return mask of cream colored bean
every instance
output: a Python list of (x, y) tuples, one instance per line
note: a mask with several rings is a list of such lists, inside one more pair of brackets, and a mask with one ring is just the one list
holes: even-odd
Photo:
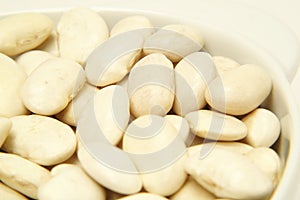
[(154, 32), (154, 28), (151, 22), (147, 17), (139, 15), (133, 15), (135, 16), (130, 16), (122, 19), (115, 24), (112, 28), (110, 33), (110, 37), (112, 37), (118, 34), (124, 33), (125, 32), (137, 30), (140, 31), (144, 28), (145, 34), (146, 37)]
[[(136, 170), (135, 174), (131, 173), (123, 172), (118, 171), (106, 165), (104, 165), (89, 154), (84, 148), (79, 146), (77, 154), (80, 161), (85, 171), (96, 181), (100, 184), (109, 189), (118, 193), (123, 194), (133, 194), (139, 192), (142, 188), (142, 182)], [(134, 168), (133, 162), (132, 167)]]
[(275, 151), (270, 148), (264, 147), (258, 147), (260, 148), (255, 148), (247, 153), (246, 156), (251, 159), (254, 163), (256, 165), (265, 173), (267, 174), (270, 179), (273, 183), (274, 187), (278, 184), (281, 174), (282, 170), (282, 165), (280, 159), (278, 155)]
[(0, 33), (0, 52), (1, 52), (9, 56), (14, 56), (23, 52), (33, 49), (38, 46), (48, 38), (51, 32), (53, 27), (53, 23), (49, 17), (45, 15), (36, 13), (24, 13), (20, 14), (16, 14), (5, 18), (0, 21), (1, 32)]
[(20, 97), (20, 90), (26, 78), (26, 74), (25, 73), (20, 66), (17, 65), (14, 60), (13, 60), (7, 56), (1, 53), (0, 54), (0, 97), (1, 95), (0, 102), (0, 116), (6, 117), (10, 117), (18, 115), (27, 114), (28, 114), (28, 111), (24, 105)]
[(38, 199), (43, 200), (63, 200), (67, 199), (78, 200), (86, 199), (91, 200), (105, 200), (105, 190), (88, 176), (85, 173), (81, 168), (75, 165), (67, 164), (62, 164), (54, 167), (51, 171), (51, 179), (41, 186), (38, 190)]
[(27, 75), (30, 75), (32, 71), (33, 71), (42, 63), (47, 60), (51, 58), (55, 58), (56, 57), (47, 52), (39, 50), (33, 50), (24, 53), (17, 57), (15, 60), (17, 63), (18, 64), (23, 68)]
[(39, 50), (45, 51), (53, 55), (54, 56), (55, 56), (59, 57), (60, 55), (58, 47), (58, 38), (57, 33), (56, 31), (52, 31), (50, 35), (45, 42), (44, 42), (38, 47), (36, 48)]
[(33, 199), (37, 199), (38, 186), (39, 187), (50, 179), (50, 172), (46, 169), (30, 161), (16, 155), (7, 153), (0, 153), (0, 180), (7, 185), (16, 190)]
[(129, 76), (127, 76), (129, 75), (125, 76), (122, 80), (117, 83), (117, 85), (118, 85), (122, 86), (127, 92), (128, 86), (128, 80)]
[(143, 50), (146, 55), (153, 53), (162, 53), (168, 57), (172, 62), (178, 62), (184, 57), (194, 52), (201, 50), (204, 44), (203, 37), (199, 31), (190, 26), (179, 24), (172, 24), (163, 27), (153, 34), (146, 39)]
[(19, 193), (9, 187), (8, 187), (0, 182), (0, 192), (1, 196), (0, 199), (3, 200), (28, 200), (28, 199)]
[(102, 17), (92, 10), (87, 8), (76, 8), (64, 13), (60, 19), (57, 26), (58, 41), (60, 56), (74, 60), (81, 64), (85, 63), (87, 58), (95, 48), (107, 39), (109, 35), (109, 31), (105, 21)]
[(241, 121), (235, 117), (216, 112), (208, 110), (200, 110), (196, 111), (186, 114), (185, 118), (189, 123), (192, 132), (197, 135), (203, 138), (211, 139), (216, 140), (230, 141), (239, 140), (243, 138), (247, 135), (247, 128), (245, 124)]
[(268, 176), (263, 172), (247, 157), (235, 152), (217, 148), (206, 150), (208, 154), (202, 154), (198, 151), (191, 153), (186, 161), (185, 166), (186, 171), (200, 184), (206, 189), (218, 197), (238, 199), (262, 199), (267, 197), (270, 195), (274, 188), (272, 183)]
[(46, 115), (53, 115), (58, 113), (64, 109), (72, 99), (76, 96), (79, 91), (83, 86), (85, 82), (85, 75), (83, 70), (81, 66), (77, 63), (71, 60), (60, 58), (55, 58), (53, 59), (49, 59), (41, 64), (36, 70), (34, 70), (26, 80), (22, 88), (21, 95), (23, 101), (27, 108), (31, 111), (37, 114)]
[(141, 54), (142, 47), (144, 42), (144, 37), (140, 31), (131, 31), (120, 34), (107, 40), (100, 45), (92, 52), (87, 61), (85, 69), (88, 82), (93, 85), (102, 87), (116, 83), (122, 80), (129, 72), (133, 66), (136, 61), (140, 58)]
[(217, 72), (211, 57), (208, 53), (202, 52), (195, 52), (185, 57), (176, 65), (175, 70), (176, 97), (174, 102), (173, 109), (175, 113), (184, 117), (187, 113), (201, 109), (206, 105), (206, 102), (204, 94), (208, 84), (216, 77)]
[(166, 115), (164, 118), (170, 122), (173, 125), (177, 132), (185, 143), (186, 143), (187, 147), (190, 143), (191, 145), (192, 140), (194, 139), (192, 134), (190, 134), (190, 130), (189, 125), (187, 121), (187, 120), (180, 116), (176, 115)]
[(117, 199), (118, 200), (167, 200), (167, 198), (157, 195), (158, 194), (149, 193), (141, 192), (143, 193), (139, 193), (132, 195)]
[[(80, 116), (79, 121), (82, 119), (87, 120), (91, 118), (91, 114), (95, 115), (96, 124), (92, 124), (95, 126), (94, 131), (97, 131), (104, 136), (108, 142), (113, 145), (117, 145), (120, 141), (127, 127), (129, 120), (130, 116), (129, 109), (129, 103), (128, 96), (125, 90), (121, 86), (113, 85), (104, 88), (96, 92), (95, 96), (92, 99), (89, 104), (93, 104), (85, 106), (92, 106), (92, 113), (90, 113), (85, 111), (84, 110)], [(87, 127), (86, 128), (87, 124), (81, 123), (83, 125), (76, 131), (88, 130), (92, 127)], [(106, 142), (105, 140), (101, 142)]]
[[(177, 132), (173, 125), (169, 121), (162, 117), (154, 115), (144, 115), (138, 118), (137, 118), (131, 123), (129, 125), (123, 137), (123, 141), (122, 146), (124, 151), (135, 154), (148, 154), (156, 152), (168, 146), (177, 136)], [(183, 141), (179, 136), (178, 139)]]
[(279, 120), (275, 114), (268, 110), (263, 108), (258, 108), (243, 118), (242, 120), (248, 128), (248, 132), (247, 136), (244, 141), (250, 145), (254, 147), (269, 147), (273, 145), (278, 138), (280, 134), (280, 124)]
[(63, 123), (55, 119), (49, 117), (36, 115), (25, 115), (21, 116), (18, 116), (11, 118), (12, 122), (12, 127), (6, 140), (3, 146), (3, 149), (8, 152), (17, 154), (32, 161), (42, 165), (54, 165), (62, 162), (66, 160), (71, 157), (74, 152), (76, 148), (76, 139), (75, 135), (73, 131), (70, 127)]
[(250, 64), (246, 64), (239, 67), (233, 70), (228, 71), (220, 77), (218, 77), (211, 82), (205, 93), (205, 98), (209, 105), (213, 108), (221, 112), (233, 115), (242, 115), (250, 112), (257, 108), (266, 98), (270, 93), (272, 86), (272, 80), (268, 72), (259, 66)]
[(169, 196), (173, 194), (180, 189), (183, 185), (187, 177), (187, 174), (184, 169), (183, 163), (186, 158), (184, 154), (181, 158), (165, 167), (157, 171), (150, 173), (142, 173), (141, 176), (143, 182), (143, 186), (146, 191), (164, 196)]
[(215, 198), (215, 196), (211, 193), (209, 192), (205, 189), (191, 177), (189, 177), (184, 185), (180, 190), (170, 197), (170, 200), (214, 200)]
[(88, 102), (95, 94), (99, 89), (95, 87), (90, 85), (91, 84), (86, 83), (76, 96), (68, 105), (65, 109), (56, 115), (57, 118), (61, 121), (72, 126), (76, 126), (80, 117), (80, 115), (85, 106)]
[(240, 64), (234, 60), (230, 58), (221, 56), (213, 56), (212, 59), (217, 70), (220, 75), (222, 75), (224, 72), (236, 69), (237, 68), (241, 65)]
[(11, 120), (7, 118), (0, 117), (0, 148), (1, 148), (7, 137), (11, 128), (12, 124)]
[(130, 108), (131, 114), (137, 117), (144, 115), (150, 114), (154, 114), (162, 116), (166, 115), (171, 109), (173, 104), (174, 98), (174, 89), (175, 85), (173, 65), (171, 61), (167, 57), (162, 54), (155, 53), (144, 57), (135, 64), (129, 75), (128, 86), (128, 91), (130, 99)]

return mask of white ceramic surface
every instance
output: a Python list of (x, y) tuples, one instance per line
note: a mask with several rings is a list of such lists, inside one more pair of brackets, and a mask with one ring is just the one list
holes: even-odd
[[(133, 0), (129, 1), (119, 0), (109, 0), (96, 1), (91, 0), (81, 1), (75, 1), (69, 0), (65, 1), (9, 0), (11, 1), (0, 0), (0, 16), (12, 13), (23, 11), (34, 10), (47, 13), (55, 19), (59, 18), (60, 14), (59, 12), (71, 7), (80, 6), (92, 7), (100, 11), (103, 16), (111, 25), (116, 22), (119, 18), (135, 13), (143, 13), (150, 17), (153, 22), (158, 25), (174, 22), (190, 23), (202, 30), (207, 42), (206, 48), (214, 55), (222, 55), (232, 57), (241, 63), (254, 63), (259, 64), (267, 68), (272, 76), (274, 81), (274, 89), (270, 99), (263, 105), (274, 111), (280, 119), (282, 124), (282, 135), (278, 146), (278, 150), (283, 160), (288, 160), (283, 178), (272, 199), (278, 200), (287, 199), (299, 199), (300, 195), (296, 193), (300, 185), (300, 175), (297, 169), (300, 164), (300, 136), (299, 115), (289, 84), (286, 77), (291, 80), (297, 69), (299, 61), (299, 48), (296, 37), (282, 24), (252, 8), (248, 8), (232, 0), (224, 2), (216, 0), (207, 1), (201, 0), (186, 0), (178, 3), (170, 0), (161, 1), (155, 0)], [(289, 48), (290, 52), (282, 51)], [(170, 18), (166, 16), (174, 16)], [(161, 20), (163, 16), (165, 20)]]

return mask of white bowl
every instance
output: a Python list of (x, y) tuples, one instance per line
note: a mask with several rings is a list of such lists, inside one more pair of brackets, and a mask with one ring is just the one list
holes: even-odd
[[(279, 29), (279, 34), (273, 40), (279, 48), (290, 48), (289, 56), (280, 57), (280, 53), (273, 49), (269, 37), (267, 43), (262, 43), (262, 37), (248, 30), (254, 28), (241, 23), (240, 19), (235, 21), (237, 28), (240, 23), (240, 32), (230, 26), (230, 18), (224, 12), (220, 14), (219, 4), (213, 3), (205, 3), (205, 8), (214, 9), (214, 12), (198, 15), (191, 12), (196, 12), (192, 5), (188, 8), (191, 10), (185, 10), (182, 18), (174, 13), (174, 8), (167, 5), (172, 1), (158, 2), (163, 5), (157, 9), (154, 4), (149, 1), (144, 1), (145, 5), (141, 3), (126, 1), (128, 4), (124, 5), (124, 0), (119, 6), (120, 1), (104, 1), (101, 3), (93, 1), (84, 1), (84, 5), (98, 11), (104, 18), (110, 27), (117, 21), (126, 16), (134, 14), (141, 14), (150, 18), (155, 25), (159, 26), (171, 23), (179, 23), (190, 24), (200, 29), (205, 38), (206, 44), (206, 49), (213, 55), (221, 55), (231, 57), (241, 63), (251, 63), (260, 65), (268, 70), (273, 79), (273, 90), (270, 96), (262, 105), (271, 110), (279, 117), (282, 128), (280, 138), (274, 147), (275, 147), (285, 165), (285, 169), (279, 184), (271, 198), (275, 200), (290, 199), (300, 199), (300, 193), (297, 191), (300, 184), (300, 175), (297, 169), (300, 165), (300, 128), (299, 124), (300, 120), (299, 113), (294, 99), (288, 81), (296, 70), (299, 60), (299, 47), (295, 45), (293, 36), (287, 31)], [(38, 11), (48, 15), (57, 21), (61, 15), (63, 11), (71, 7), (83, 5), (83, 2), (71, 1), (75, 4), (52, 1), (32, 4), (33, 1), (28, 1), (29, 8), (19, 6), (13, 7), (13, 0), (8, 4), (0, 5), (3, 10), (0, 17), (10, 14), (27, 11)], [(220, 17), (224, 16), (224, 23), (221, 25), (215, 22), (216, 14)], [(276, 24), (274, 21), (269, 21), (264, 18), (261, 23), (271, 22)], [(175, 8), (186, 8), (183, 3)], [(272, 32), (272, 28), (265, 31), (268, 33)], [(196, 5), (200, 5), (200, 2), (193, 1)], [(286, 39), (285, 43), (282, 43), (280, 39)], [(242, 34), (242, 29), (249, 32)], [(208, 20), (201, 21), (201, 17)], [(259, 27), (264, 26), (267, 24), (260, 24)], [(277, 24), (276, 28), (281, 27)], [(201, 8), (200, 11), (205, 12)]]

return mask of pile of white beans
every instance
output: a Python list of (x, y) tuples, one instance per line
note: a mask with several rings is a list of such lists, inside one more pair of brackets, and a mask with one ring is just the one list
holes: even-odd
[(47, 15), (36, 13), (22, 13), (0, 19), (0, 199), (11, 200), (38, 199), (43, 200), (80, 200), (84, 199), (93, 200), (146, 200), (253, 199), (269, 199), (280, 179), (282, 171), (282, 164), (278, 155), (271, 147), (277, 140), (280, 134), (280, 123), (275, 114), (260, 106), (268, 97), (272, 89), (272, 79), (262, 67), (252, 64), (241, 64), (230, 58), (219, 56), (212, 56), (203, 50), (204, 40), (199, 30), (188, 25), (172, 24), (157, 29), (148, 18), (139, 15), (123, 18), (110, 29), (103, 18), (95, 11), (85, 8), (75, 8), (62, 14), (56, 26)]

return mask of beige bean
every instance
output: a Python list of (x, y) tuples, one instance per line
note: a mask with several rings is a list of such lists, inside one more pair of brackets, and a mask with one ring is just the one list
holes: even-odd
[(28, 199), (16, 191), (5, 185), (0, 182), (0, 193), (1, 195), (0, 199), (3, 200), (28, 200)]
[(180, 190), (170, 197), (170, 200), (214, 200), (215, 198), (215, 196), (211, 193), (209, 192), (205, 189), (191, 177), (189, 177), (186, 182)]
[(34, 70), (26, 80), (22, 88), (21, 92), (21, 96), (24, 103), (29, 110), (37, 114), (46, 115), (53, 115), (58, 113), (64, 109), (72, 99), (76, 96), (79, 91), (83, 86), (85, 82), (85, 75), (83, 70), (81, 66), (77, 63), (71, 60), (60, 58), (52, 58), (54, 59), (49, 59), (41, 64), (36, 70)]
[(86, 8), (75, 8), (68, 11), (63, 14), (58, 23), (57, 28), (58, 37), (58, 41), (60, 56), (67, 58), (72, 59), (81, 64), (85, 63), (87, 58), (95, 48), (107, 39), (109, 35), (109, 31), (106, 23), (103, 18), (94, 11), (90, 9)]
[(259, 148), (255, 148), (247, 153), (246, 156), (251, 159), (254, 163), (256, 165), (265, 173), (266, 173), (273, 183), (274, 187), (278, 184), (281, 175), (282, 169), (282, 165), (280, 159), (278, 155), (275, 151), (270, 148), (264, 147), (257, 147)]
[(129, 31), (110, 38), (106, 41), (101, 44), (92, 52), (88, 58), (85, 69), (88, 82), (93, 85), (102, 87), (116, 83), (122, 80), (129, 72), (133, 66), (136, 61), (140, 58), (141, 54), (142, 47), (144, 42), (144, 37), (140, 31)]
[(143, 182), (143, 186), (146, 191), (164, 196), (169, 196), (173, 194), (180, 189), (183, 185), (187, 177), (187, 174), (184, 169), (183, 164), (183, 163), (186, 158), (184, 154), (183, 156), (174, 162), (169, 164), (161, 169), (157, 171), (150, 173), (141, 173), (141, 178)]
[(11, 118), (12, 122), (12, 127), (6, 140), (3, 146), (3, 149), (8, 152), (17, 154), (39, 164), (48, 166), (52, 165), (57, 164), (66, 160), (71, 157), (74, 152), (76, 148), (76, 139), (75, 135), (73, 131), (70, 127), (63, 123), (55, 119), (49, 117), (36, 115), (25, 115), (21, 116), (18, 116)]
[(199, 151), (195, 151), (188, 156), (190, 157), (186, 160), (185, 167), (186, 171), (200, 184), (206, 189), (211, 192), (217, 197), (237, 199), (262, 199), (268, 197), (274, 189), (272, 182), (267, 175), (263, 172), (247, 157), (235, 152), (217, 148), (215, 148), (204, 154)]
[(169, 121), (162, 117), (154, 115), (144, 115), (138, 118), (137, 118), (132, 122), (129, 125), (123, 137), (122, 146), (124, 151), (135, 154), (148, 154), (156, 152), (168, 146), (176, 137), (183, 142), (180, 136), (177, 135), (177, 131), (174, 127)]
[(20, 97), (20, 90), (26, 78), (26, 74), (25, 73), (20, 66), (17, 65), (14, 60), (13, 60), (7, 56), (1, 53), (0, 54), (0, 97), (1, 95), (0, 102), (0, 116), (6, 117), (10, 117), (18, 115), (27, 114), (28, 114), (28, 111), (24, 105)]
[(228, 71), (238, 68), (241, 65), (238, 62), (230, 58), (221, 56), (213, 56), (212, 59), (217, 70), (220, 75), (225, 72)]
[(39, 50), (33, 50), (26, 52), (18, 56), (15, 60), (17, 63), (18, 64), (23, 68), (27, 75), (30, 75), (32, 71), (33, 71), (42, 63), (47, 60), (51, 58), (55, 58), (53, 55), (47, 52)]
[(172, 25), (167, 25), (163, 27), (156, 32), (145, 40), (143, 51), (146, 55), (153, 53), (162, 53), (168, 57), (172, 62), (178, 62), (184, 57), (194, 52), (201, 50), (204, 44), (204, 40), (200, 32), (194, 28), (190, 26), (179, 24), (170, 24)]
[(110, 33), (110, 37), (112, 37), (118, 34), (119, 34), (130, 31), (139, 30), (139, 31), (143, 29), (144, 29), (145, 33), (145, 36), (147, 36), (153, 33), (154, 32), (154, 28), (151, 22), (147, 17), (139, 15), (136, 15), (132, 16), (126, 17), (118, 21), (112, 28)]
[[(108, 142), (113, 145), (117, 145), (120, 141), (127, 127), (129, 120), (130, 116), (129, 109), (129, 103), (128, 96), (125, 90), (120, 86), (115, 85), (111, 85), (100, 90), (96, 92), (94, 96), (86, 107), (92, 106), (92, 113), (84, 111), (82, 113), (80, 116), (79, 121), (82, 119), (87, 120), (91, 119), (91, 114), (95, 115), (95, 124), (90, 125), (94, 127), (94, 131), (97, 131), (105, 137), (102, 142)], [(77, 127), (77, 132), (84, 129), (88, 131), (91, 127), (85, 123), (80, 123), (83, 125), (78, 129), (79, 124)]]
[(96, 200), (105, 200), (105, 190), (98, 184), (88, 176), (85, 173), (81, 168), (75, 165), (67, 164), (62, 164), (54, 167), (51, 171), (51, 179), (41, 186), (38, 190), (38, 199), (43, 200), (62, 200), (66, 199), (79, 200), (83, 199)]
[(0, 33), (0, 52), (1, 52), (9, 56), (14, 56), (23, 52), (33, 49), (38, 46), (48, 38), (51, 32), (53, 27), (53, 23), (49, 17), (45, 15), (37, 13), (24, 13), (20, 14), (16, 14), (5, 18), (0, 21), (1, 32)]
[(244, 140), (245, 142), (254, 147), (269, 147), (273, 145), (278, 138), (280, 134), (280, 124), (279, 120), (275, 114), (269, 110), (262, 108), (258, 108), (253, 111), (243, 118), (242, 120), (247, 127), (248, 128), (248, 132), (247, 136)]
[(203, 138), (211, 139), (216, 140), (230, 141), (239, 140), (243, 138), (247, 135), (247, 127), (243, 122), (236, 118), (232, 116), (227, 115), (213, 111), (207, 110), (200, 110), (196, 111), (186, 114), (185, 118), (189, 123), (192, 132), (197, 135)]
[(251, 64), (247, 64), (239, 67), (233, 70), (228, 71), (221, 76), (217, 77), (211, 82), (206, 90), (205, 94), (205, 98), (208, 104), (213, 108), (221, 112), (233, 115), (241, 115), (246, 114), (257, 108), (266, 98), (270, 94), (272, 86), (272, 80), (268, 72), (261, 67), (256, 65)]
[(162, 116), (166, 115), (171, 109), (173, 104), (174, 98), (174, 89), (175, 85), (173, 65), (171, 61), (167, 57), (162, 54), (155, 53), (144, 57), (135, 64), (129, 75), (128, 86), (128, 91), (130, 99), (130, 108), (131, 114), (137, 117), (144, 115), (150, 114), (154, 114)]
[(80, 115), (85, 106), (88, 102), (95, 94), (99, 89), (87, 83), (85, 83), (85, 84), (83, 87), (76, 96), (68, 105), (64, 110), (57, 114), (55, 116), (61, 121), (72, 126), (76, 126), (80, 117)]
[(59, 57), (60, 55), (58, 47), (58, 38), (57, 33), (56, 31), (52, 31), (50, 35), (45, 42), (43, 42), (39, 47), (35, 48), (39, 50), (45, 51), (53, 55), (54, 56), (55, 56)]
[[(77, 154), (80, 161), (85, 171), (96, 181), (100, 184), (109, 189), (115, 192), (122, 194), (132, 194), (136, 193), (140, 191), (142, 187), (142, 182), (137, 172), (135, 173), (122, 172), (112, 168), (106, 165), (101, 162), (97, 161), (94, 157), (89, 154), (89, 152), (82, 147), (79, 146)], [(134, 171), (134, 167), (135, 168), (132, 162), (131, 164)]]
[(11, 128), (12, 124), (11, 120), (7, 118), (1, 117), (0, 118), (0, 148), (1, 148), (7, 137)]
[(7, 153), (0, 153), (0, 180), (7, 185), (16, 190), (33, 199), (37, 199), (38, 186), (39, 187), (50, 179), (50, 172), (46, 169), (30, 161), (16, 155)]
[(156, 194), (151, 193), (147, 193), (143, 192), (141, 193), (139, 193), (124, 197), (117, 199), (118, 200), (167, 200), (167, 198), (161, 196)]
[(216, 77), (217, 72), (211, 57), (208, 53), (202, 52), (195, 52), (185, 57), (176, 65), (175, 70), (175, 93), (176, 97), (174, 101), (173, 109), (175, 113), (184, 117), (187, 113), (201, 109), (206, 106), (206, 102), (204, 94), (208, 84)]

